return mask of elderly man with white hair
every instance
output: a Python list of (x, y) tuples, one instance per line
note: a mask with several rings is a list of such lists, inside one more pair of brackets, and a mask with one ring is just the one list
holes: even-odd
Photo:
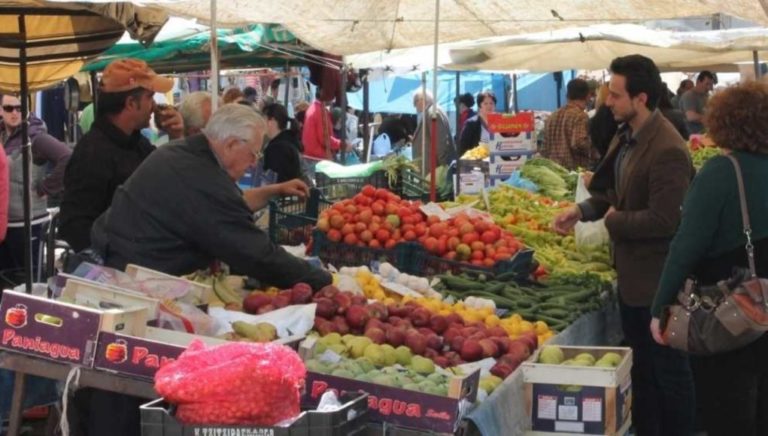
[[(456, 159), (456, 148), (454, 139), (451, 133), (449, 121), (443, 110), (436, 105), (432, 96), (429, 92), (417, 91), (413, 97), (413, 103), (419, 117), (419, 121), (413, 137), (413, 159), (424, 159), (424, 168), (429, 172), (431, 161), (432, 107), (436, 106), (437, 127), (436, 162), (436, 166), (449, 165), (452, 161)], [(422, 144), (425, 144), (425, 153), (422, 157)], [(426, 127), (426, 136), (421, 132)], [(426, 111), (426, 119), (422, 114)]]
[(184, 122), (184, 136), (189, 136), (200, 133), (210, 119), (212, 112), (212, 100), (210, 92), (201, 91), (197, 91), (191, 93), (184, 97), (178, 108)]
[(200, 134), (172, 142), (173, 146), (162, 147), (148, 157), (130, 178), (116, 192), (111, 207), (94, 225), (92, 233), (93, 248), (104, 257), (107, 266), (123, 269), (130, 262), (175, 275), (185, 274), (208, 267), (214, 261), (226, 262), (234, 272), (256, 278), (264, 284), (287, 288), (299, 282), (306, 282), (315, 290), (332, 283), (331, 275), (290, 254), (270, 241), (267, 234), (254, 225), (252, 211), (265, 206), (270, 198), (277, 195), (305, 195), (308, 187), (298, 179), (247, 191), (244, 195), (235, 182), (261, 158), (265, 126), (263, 118), (252, 109), (238, 104), (229, 104), (216, 111)]

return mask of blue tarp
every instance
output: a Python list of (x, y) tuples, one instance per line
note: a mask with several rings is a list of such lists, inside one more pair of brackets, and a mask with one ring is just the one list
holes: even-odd
[[(369, 108), (372, 113), (393, 113), (416, 114), (412, 101), (412, 94), (421, 88), (421, 73), (414, 73), (405, 75), (392, 76), (370, 82), (369, 88), (370, 94), (370, 104)], [(460, 93), (468, 92), (474, 95), (484, 90), (492, 90), (497, 98), (497, 111), (504, 111), (505, 96), (505, 81), (509, 90), (510, 80), (508, 74), (473, 72), (460, 72)], [(438, 104), (447, 112), (455, 112), (454, 99), (456, 95), (456, 86), (457, 72), (447, 71), (439, 71), (438, 76)], [(362, 109), (363, 92), (359, 91), (355, 93), (347, 93), (348, 103), (355, 108)], [(432, 93), (432, 72), (427, 72), (427, 89)]]
[[(556, 78), (558, 73), (548, 73), (546, 74), (529, 74), (519, 75), (517, 80), (518, 98), (518, 106), (520, 110), (532, 110), (553, 111), (558, 108), (558, 82)], [(562, 107), (566, 102), (566, 86), (569, 81), (575, 77), (574, 71), (568, 70), (562, 72), (562, 85), (560, 88), (560, 101)]]

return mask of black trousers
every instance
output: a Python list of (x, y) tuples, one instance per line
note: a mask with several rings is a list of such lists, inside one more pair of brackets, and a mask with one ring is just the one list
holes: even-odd
[[(9, 227), (7, 230), (6, 238), (0, 245), (0, 270), (6, 271), (9, 276), (8, 278), (19, 284), (24, 282), (24, 231), (23, 227)], [(33, 281), (36, 281), (39, 269), (40, 244), (41, 240), (44, 236), (44, 231), (48, 224), (46, 223), (31, 225), (32, 244), (31, 242), (33, 271), (34, 277)]]
[(630, 307), (620, 301), (620, 315), (626, 342), (633, 350), (633, 365), (631, 373), (633, 398), (632, 407), (632, 419), (638, 436), (688, 436), (694, 433), (695, 397), (693, 379), (687, 355), (671, 348), (659, 345), (653, 340), (649, 328), (651, 316), (649, 307)]
[(141, 436), (139, 406), (152, 400), (144, 399), (91, 388), (81, 388), (76, 391), (70, 407), (68, 409), (68, 418), (72, 436)]
[(760, 339), (744, 348), (730, 352), (709, 356), (691, 356), (691, 364), (696, 384), (697, 397), (703, 422), (708, 436), (768, 436), (768, 335), (763, 335)]

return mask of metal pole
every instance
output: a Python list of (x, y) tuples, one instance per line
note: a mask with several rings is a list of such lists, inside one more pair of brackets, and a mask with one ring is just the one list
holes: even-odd
[(290, 74), (290, 68), (288, 64), (287, 59), (286, 61), (285, 74), (286, 84), (284, 96), (285, 106), (287, 109), (289, 102), (290, 94), (291, 78), (289, 72)]
[(460, 106), (459, 98), (461, 94), (460, 87), (460, 71), (456, 71), (456, 79), (455, 77), (456, 85), (455, 87), (456, 99), (455, 105), (456, 109), (456, 113), (455, 117), (456, 123), (456, 136), (457, 140), (459, 138), (461, 133), (460, 128), (460, 121), (461, 117)]
[(512, 76), (513, 92), (513, 99), (514, 111), (516, 114), (519, 110), (518, 92), (517, 79), (517, 74), (513, 74)]
[(422, 126), (421, 157), (421, 173), (426, 175), (426, 130), (428, 127), (427, 118), (426, 89), (426, 72), (422, 72), (422, 95), (424, 99), (424, 103), (422, 113)]
[(31, 146), (28, 135), (29, 90), (27, 80), (26, 24), (25, 19), (25, 15), (21, 14), (18, 21), (19, 31), (22, 38), (22, 43), (19, 54), (21, 115), (22, 119), (21, 126), (22, 157), (23, 173), (23, 187), (24, 243), (24, 255), (25, 287), (26, 293), (31, 293), (33, 273), (32, 264), (31, 207), (31, 184), (30, 180), (31, 160)]
[(342, 111), (340, 119), (340, 141), (341, 145), (340, 148), (340, 157), (342, 165), (346, 163), (346, 102), (347, 68), (343, 64), (340, 71), (341, 75), (341, 83), (340, 100), (338, 103), (340, 106)]
[(210, 29), (211, 39), (210, 45), (211, 55), (211, 70), (210, 85), (212, 98), (211, 107), (212, 112), (215, 112), (218, 107), (219, 93), (219, 70), (218, 47), (217, 22), (217, 0), (211, 0), (210, 6), (211, 18), (211, 25)]
[(435, 23), (434, 44), (433, 67), (433, 96), (434, 100), (432, 110), (432, 125), (430, 174), (430, 201), (436, 201), (436, 182), (437, 150), (437, 115), (438, 96), (437, 92), (438, 72), (438, 57), (439, 35), (439, 22), (440, 0), (435, 0)]
[(760, 65), (759, 60), (758, 53), (755, 49), (753, 52), (753, 63), (755, 76), (755, 80), (759, 80), (761, 76), (760, 71)]
[(363, 86), (363, 114), (362, 114), (364, 142), (364, 150), (363, 154), (364, 158), (364, 162), (368, 162), (371, 144), (370, 137), (370, 117), (369, 108), (370, 104), (369, 99), (369, 86), (368, 75), (367, 73), (362, 76)]

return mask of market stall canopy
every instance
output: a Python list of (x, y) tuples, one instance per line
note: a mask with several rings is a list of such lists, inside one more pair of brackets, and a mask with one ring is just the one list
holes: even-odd
[(26, 78), (30, 91), (42, 89), (62, 81), (78, 72), (85, 62), (101, 53), (120, 39), (127, 29), (135, 39), (150, 43), (168, 16), (161, 10), (156, 8), (139, 8), (127, 3), (104, 3), (94, 4), (72, 3), (56, 3), (48, 1), (28, 0), (0, 1), (0, 90), (17, 92), (21, 89), (20, 76), (20, 58), (25, 57), (27, 68)]
[[(739, 71), (735, 63), (752, 62), (752, 51), (768, 51), (768, 28), (744, 28), (714, 31), (678, 32), (651, 29), (635, 24), (603, 24), (586, 27), (562, 29), (525, 35), (492, 38), (444, 44), (438, 48), (438, 62), (441, 67), (452, 70), (473, 70), (546, 72), (579, 69), (597, 70), (607, 68), (613, 58), (629, 54), (639, 53), (652, 58), (662, 70), (670, 71), (707, 69)], [(429, 69), (434, 48), (431, 44), (419, 47), (394, 50), (387, 54), (379, 51), (348, 56), (345, 60), (357, 68), (416, 69)]]
[[(303, 64), (306, 51), (312, 49), (297, 40), (294, 36), (281, 25), (253, 25), (243, 28), (217, 30), (220, 68), (226, 69), (268, 66), (284, 66), (288, 63), (293, 64)], [(144, 60), (158, 73), (175, 73), (210, 69), (210, 57), (211, 37), (209, 29), (196, 34), (182, 38), (159, 41), (145, 48), (140, 44), (117, 44), (83, 68), (87, 71), (102, 71), (113, 59), (128, 57)]]
[[(308, 3), (304, 0), (284, 0), (258, 5), (249, 0), (222, 0), (217, 2), (216, 21), (222, 26), (233, 26), (252, 23), (282, 23), (305, 43), (324, 51), (341, 55), (426, 45), (434, 42), (435, 1), (422, 0), (316, 0)], [(583, 0), (576, 2), (548, 0), (441, 0), (439, 43), (539, 32), (551, 29), (610, 22), (634, 22), (723, 13), (768, 26), (768, 4), (763, 0), (617, 0), (607, 3), (603, 0)], [(174, 15), (210, 20), (211, 0), (136, 0), (141, 4), (157, 4)]]
[(455, 69), (509, 70), (514, 69), (536, 72), (557, 71), (569, 69), (584, 69), (593, 70), (607, 68), (613, 58), (629, 54), (638, 53), (653, 59), (661, 70), (675, 70), (701, 68), (705, 66), (751, 62), (753, 51), (768, 50), (768, 28), (747, 28), (713, 31), (679, 32), (656, 30), (633, 24), (608, 24), (581, 28), (565, 29), (526, 35), (492, 38), (447, 48), (451, 61), (444, 64), (446, 68)]

